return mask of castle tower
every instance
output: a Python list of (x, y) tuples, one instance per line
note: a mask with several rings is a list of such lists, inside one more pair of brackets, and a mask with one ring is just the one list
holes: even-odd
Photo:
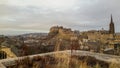
[(109, 27), (109, 32), (110, 34), (114, 34), (115, 32), (114, 24), (113, 19), (111, 14), (111, 21)]

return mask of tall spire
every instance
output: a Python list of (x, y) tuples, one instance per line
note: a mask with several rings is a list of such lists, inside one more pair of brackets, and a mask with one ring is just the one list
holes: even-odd
[(113, 23), (112, 13), (111, 16), (111, 23)]
[(109, 32), (110, 34), (114, 34), (115, 32), (114, 24), (112, 16), (112, 13), (111, 15), (111, 21), (109, 27)]

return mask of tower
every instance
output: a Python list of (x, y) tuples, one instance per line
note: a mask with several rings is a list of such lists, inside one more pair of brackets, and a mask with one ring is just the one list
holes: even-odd
[(114, 34), (115, 32), (114, 24), (113, 19), (111, 14), (111, 21), (109, 25), (109, 32), (110, 34)]

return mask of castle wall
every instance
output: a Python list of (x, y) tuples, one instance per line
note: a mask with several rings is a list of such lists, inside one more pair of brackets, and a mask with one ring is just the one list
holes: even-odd
[(68, 28), (64, 28), (61, 26), (55, 26), (51, 28), (50, 29), (49, 35), (57, 35), (58, 38), (70, 40), (71, 37), (75, 35), (74, 32), (73, 30), (72, 32), (72, 30)]
[(59, 38), (66, 39), (68, 39), (68, 41), (73, 34), (71, 31), (67, 31), (63, 29), (60, 29), (59, 32)]

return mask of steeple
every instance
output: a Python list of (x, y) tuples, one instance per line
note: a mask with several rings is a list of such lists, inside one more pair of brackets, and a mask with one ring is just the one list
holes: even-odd
[(113, 23), (112, 13), (111, 16), (111, 23)]
[(114, 24), (112, 16), (112, 13), (111, 15), (111, 19), (109, 27), (109, 32), (110, 34), (114, 34), (115, 33)]

